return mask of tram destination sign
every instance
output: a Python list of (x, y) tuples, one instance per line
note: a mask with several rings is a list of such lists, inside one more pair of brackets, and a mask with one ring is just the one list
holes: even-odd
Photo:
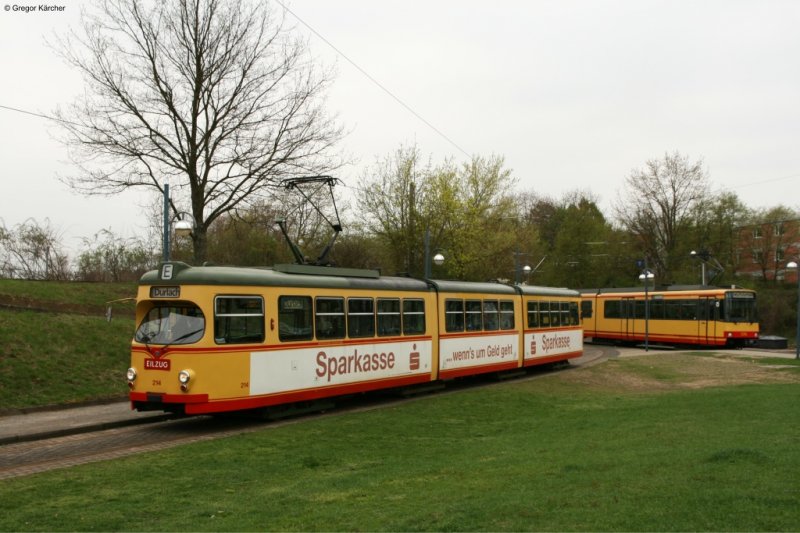
[(150, 298), (180, 298), (180, 286), (153, 286), (150, 290)]

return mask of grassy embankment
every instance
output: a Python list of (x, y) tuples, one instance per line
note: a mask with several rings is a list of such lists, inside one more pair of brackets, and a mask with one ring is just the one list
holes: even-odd
[(0, 530), (285, 531), (796, 531), (800, 525), (800, 452), (797, 407), (800, 403), (800, 369), (794, 361), (752, 361), (706, 353), (694, 355), (654, 355), (611, 361), (604, 364), (486, 388), (422, 398), (406, 404), (283, 425), (244, 435), (172, 448), (158, 452), (0, 482)]
[(0, 280), (0, 351), (0, 412), (16, 409), (110, 398), (123, 398), (127, 391), (123, 375), (128, 366), (130, 340), (133, 330), (132, 303), (115, 304), (115, 316), (110, 324), (105, 319), (106, 302), (135, 295), (135, 284), (71, 283)]

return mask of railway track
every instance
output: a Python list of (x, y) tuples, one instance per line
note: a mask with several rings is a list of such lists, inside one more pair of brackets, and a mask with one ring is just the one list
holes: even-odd
[[(109, 429), (97, 428), (83, 431), (75, 434), (7, 444), (0, 447), (0, 480), (17, 477), (94, 462), (120, 458), (136, 454), (154, 452), (178, 445), (220, 438), (283, 425), (313, 418), (385, 407), (419, 399), (420, 395), (407, 397), (389, 396), (378, 394), (360, 398), (356, 401), (346, 401), (329, 410), (280, 420), (260, 420), (243, 417), (213, 417), (203, 416), (165, 420), (161, 419), (136, 425)], [(607, 347), (586, 346), (583, 356), (565, 368), (577, 368), (591, 366), (605, 360), (613, 348)], [(444, 394), (453, 394), (469, 388), (497, 385), (497, 381), (471, 379), (458, 381), (457, 385), (440, 392)], [(553, 370), (542, 369), (516, 378), (522, 380), (537, 379), (563, 369)]]

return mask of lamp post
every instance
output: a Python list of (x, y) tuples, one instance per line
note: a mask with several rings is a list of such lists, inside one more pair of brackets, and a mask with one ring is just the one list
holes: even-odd
[(794, 270), (797, 274), (797, 279), (798, 295), (796, 311), (797, 315), (796, 326), (796, 337), (795, 341), (796, 347), (796, 359), (800, 359), (800, 270), (798, 267), (798, 261), (792, 261), (786, 264), (786, 268), (790, 270)]
[(695, 258), (699, 258), (701, 261), (701, 282), (702, 286), (706, 286), (706, 263), (710, 257), (710, 253), (706, 250), (702, 250), (699, 252), (692, 250), (690, 253), (691, 257)]
[(165, 182), (163, 189), (163, 228), (162, 251), (162, 258), (163, 262), (169, 262), (170, 257), (169, 220), (169, 184)]
[[(430, 233), (429, 229), (426, 229), (424, 239), (424, 270), (425, 268), (424, 275), (425, 279), (430, 279), (432, 276), (432, 267), (430, 255)], [(442, 265), (446, 259), (441, 252), (438, 251), (432, 258), (432, 263), (438, 266)]]
[(521, 272), (525, 274), (526, 280), (532, 269), (528, 264), (526, 264), (520, 268), (518, 258), (522, 255), (527, 255), (529, 254), (517, 251), (516, 251), (513, 252), (514, 262), (514, 277), (515, 285), (519, 285), (521, 280), (520, 279), (520, 274)]
[(186, 237), (191, 235), (195, 228), (195, 222), (193, 216), (188, 213), (180, 212), (176, 214), (175, 219), (171, 219), (169, 213), (170, 198), (169, 193), (169, 184), (165, 183), (163, 189), (163, 241), (162, 258), (163, 262), (170, 262), (171, 248), (170, 236), (171, 230), (175, 232), (175, 237)]
[(654, 274), (647, 268), (647, 261), (645, 258), (644, 263), (644, 269), (639, 276), (639, 280), (643, 280), (645, 288), (645, 351), (649, 351), (649, 297), (648, 290), (649, 280), (654, 279)]

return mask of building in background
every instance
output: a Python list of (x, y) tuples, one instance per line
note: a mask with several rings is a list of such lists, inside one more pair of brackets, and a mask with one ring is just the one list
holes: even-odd
[(740, 227), (737, 231), (738, 246), (735, 261), (737, 275), (748, 276), (765, 281), (776, 281), (797, 282), (797, 272), (785, 269), (788, 261), (800, 261), (800, 218), (786, 220), (772, 221)]

